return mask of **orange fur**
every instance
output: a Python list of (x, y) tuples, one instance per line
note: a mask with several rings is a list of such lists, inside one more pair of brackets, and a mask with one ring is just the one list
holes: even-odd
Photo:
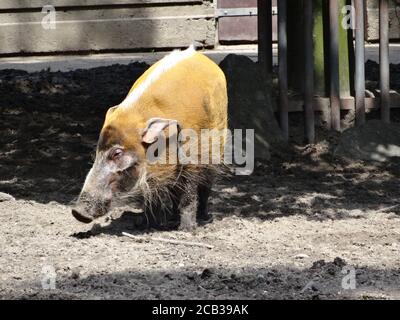
[[(181, 61), (163, 73), (154, 81), (132, 105), (122, 107), (118, 106), (108, 110), (102, 131), (111, 126), (118, 129), (119, 133), (123, 136), (123, 147), (134, 150), (143, 158), (145, 150), (142, 145), (140, 131), (144, 129), (148, 120), (155, 117), (177, 120), (181, 128), (195, 130), (199, 135), (201, 129), (215, 129), (222, 130), (227, 129), (227, 96), (226, 79), (221, 69), (212, 61), (201, 53), (195, 52), (193, 55)], [(168, 165), (153, 165), (146, 168), (148, 174), (160, 177), (176, 177), (176, 166)], [(132, 87), (129, 94), (133, 93), (155, 69), (160, 61), (146, 71), (135, 83)], [(187, 174), (196, 170), (196, 166), (187, 166)]]

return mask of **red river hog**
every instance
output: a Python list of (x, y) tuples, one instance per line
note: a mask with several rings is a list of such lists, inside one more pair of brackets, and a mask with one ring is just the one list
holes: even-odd
[(174, 51), (153, 65), (135, 82), (124, 101), (108, 110), (98, 141), (95, 160), (87, 176), (79, 197), (72, 210), (73, 217), (82, 222), (88, 223), (106, 214), (118, 199), (140, 198), (143, 205), (144, 214), (153, 216), (162, 210), (169, 213), (171, 221), (180, 222), (182, 227), (190, 228), (194, 226), (196, 217), (198, 222), (204, 223), (213, 220), (208, 211), (208, 201), (214, 178), (223, 161), (223, 155), (215, 158), (212, 152), (224, 149), (227, 126), (227, 92), (225, 76), (221, 69), (206, 56), (198, 52), (192, 46), (183, 51)]

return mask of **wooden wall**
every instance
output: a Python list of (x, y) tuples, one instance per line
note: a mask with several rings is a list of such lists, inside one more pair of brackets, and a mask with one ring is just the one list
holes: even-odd
[[(0, 55), (13, 55), (21, 53), (45, 53), (99, 51), (138, 50), (148, 50), (160, 48), (167, 48), (186, 47), (194, 41), (203, 46), (213, 46), (215, 42), (215, 29), (214, 8), (212, 0), (17, 0), (0, 0)], [(53, 5), (56, 10), (56, 29), (45, 29), (42, 25), (42, 19), (46, 14), (41, 12), (43, 5)]]
[[(219, 44), (257, 43), (257, 16), (223, 16), (216, 18), (218, 9), (253, 8), (257, 6), (257, 0), (0, 0), (0, 56), (12, 56), (20, 54), (46, 54), (98, 52), (141, 51), (185, 47), (194, 41), (199, 46), (211, 48)], [(367, 0), (367, 13), (366, 40), (372, 42), (377, 41), (379, 33), (378, 10), (378, 0)], [(390, 40), (400, 40), (400, 0), (391, 0), (390, 19)], [(46, 14), (42, 12), (42, 7), (50, 4), (56, 8), (56, 29), (44, 29), (41, 23)], [(276, 42), (276, 14), (273, 18), (273, 38)], [(276, 9), (276, 0), (273, 0), (273, 5)]]

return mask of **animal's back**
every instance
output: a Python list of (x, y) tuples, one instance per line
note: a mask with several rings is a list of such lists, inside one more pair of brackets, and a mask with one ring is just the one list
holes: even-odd
[(204, 55), (196, 51), (189, 55), (168, 69), (167, 66), (162, 66), (164, 60), (161, 60), (155, 64), (142, 75), (134, 84), (128, 96), (132, 94), (142, 86), (146, 85), (146, 81), (161, 69), (161, 73), (151, 82), (138, 99), (134, 107), (135, 111), (140, 113), (145, 118), (160, 117), (168, 119), (176, 119), (183, 129), (192, 129), (197, 131), (201, 129), (215, 129), (222, 130), (227, 128), (227, 97), (226, 80), (223, 72), (214, 62)]

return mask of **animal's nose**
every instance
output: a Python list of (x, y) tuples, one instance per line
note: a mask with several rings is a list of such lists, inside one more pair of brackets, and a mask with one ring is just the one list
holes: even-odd
[(89, 223), (93, 221), (93, 217), (88, 216), (81, 213), (76, 209), (72, 209), (72, 215), (79, 221), (83, 223)]

